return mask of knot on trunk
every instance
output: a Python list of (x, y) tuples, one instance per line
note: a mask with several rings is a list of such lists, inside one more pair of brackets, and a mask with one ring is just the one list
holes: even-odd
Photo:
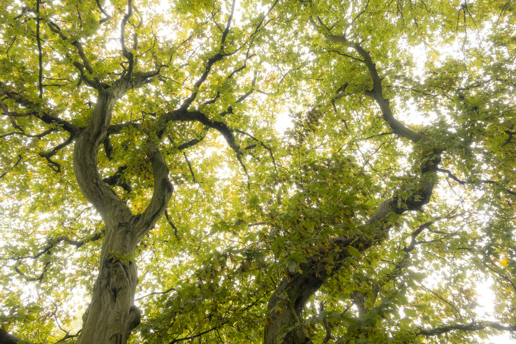
[(134, 305), (130, 307), (129, 316), (127, 320), (127, 328), (131, 331), (140, 324), (141, 320), (141, 310), (135, 306)]

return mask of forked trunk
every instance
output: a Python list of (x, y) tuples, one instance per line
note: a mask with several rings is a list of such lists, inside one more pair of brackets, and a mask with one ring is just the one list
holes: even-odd
[(83, 317), (83, 328), (77, 344), (126, 344), (133, 329), (140, 323), (140, 312), (133, 304), (138, 279), (134, 256), (137, 244), (154, 226), (165, 210), (174, 189), (168, 179), (168, 167), (157, 145), (150, 137), (147, 141), (147, 155), (151, 164), (154, 178), (154, 189), (152, 198), (144, 212), (135, 216), (126, 204), (102, 179), (98, 171), (98, 152), (101, 144), (107, 136), (112, 114), (116, 101), (131, 88), (139, 83), (132, 79), (122, 78), (107, 90), (97, 81), (98, 95), (96, 104), (87, 127), (78, 134), (75, 144), (73, 159), (75, 176), (82, 192), (100, 214), (106, 226), (102, 249), (98, 278), (94, 286), (92, 300), (87, 311)]

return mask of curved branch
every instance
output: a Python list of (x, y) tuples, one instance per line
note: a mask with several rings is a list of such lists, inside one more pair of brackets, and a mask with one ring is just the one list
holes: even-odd
[(27, 137), (35, 138), (39, 138), (40, 139), (56, 130), (52, 129), (49, 129), (40, 134), (33, 135), (24, 133), (22, 132), (13, 132), (7, 133), (3, 135), (0, 135), (0, 138), (2, 138), (13, 135), (19, 135)]
[(101, 12), (105, 17), (106, 18), (102, 18), (99, 22), (99, 24), (101, 24), (111, 19), (112, 17), (104, 10), (99, 1), (100, 0), (95, 0), (97, 5), (97, 6)]
[(98, 171), (97, 164), (99, 147), (104, 141), (107, 134), (112, 113), (118, 95), (116, 89), (109, 93), (101, 89), (98, 92), (97, 101), (88, 125), (80, 134), (77, 139), (74, 147), (73, 162), (76, 179), (82, 192), (88, 200), (92, 203), (99, 213), (108, 227), (112, 224), (116, 225), (111, 222), (117, 220), (109, 215), (116, 213), (131, 218), (132, 214), (129, 208), (101, 178)]
[(383, 118), (395, 133), (414, 142), (420, 141), (424, 136), (424, 134), (415, 132), (405, 126), (395, 118), (390, 108), (388, 99), (385, 99), (383, 95), (382, 84), (382, 80), (379, 75), (376, 66), (368, 52), (358, 43), (349, 42), (344, 36), (327, 35), (327, 37), (330, 41), (340, 43), (347, 47), (354, 49), (363, 59), (363, 62), (369, 70), (373, 83), (373, 90), (364, 92), (366, 95), (374, 99), (380, 108), (381, 109)]
[(154, 189), (152, 198), (149, 204), (143, 213), (139, 217), (137, 221), (136, 231), (135, 233), (137, 240), (145, 235), (154, 225), (159, 218), (164, 214), (167, 205), (172, 195), (174, 189), (168, 178), (169, 171), (162, 154), (156, 144), (149, 139), (147, 143), (148, 154), (150, 157), (152, 165), (154, 180)]
[(167, 290), (162, 292), (152, 292), (141, 297), (135, 299), (135, 301), (137, 301), (152, 295), (159, 295), (166, 294), (172, 291), (173, 291), (177, 290), (175, 288), (171, 288)]
[[(463, 181), (461, 180), (450, 171), (446, 169), (437, 169), (438, 172), (447, 173), (448, 177), (452, 179), (461, 185), (470, 184), (474, 184), (474, 182), (469, 182)], [(495, 181), (489, 180), (480, 180), (478, 181), (484, 184), (493, 184), (498, 186), (505, 190), (508, 194), (516, 195), (516, 192), (509, 189), (501, 186), (499, 185), (500, 183)]]
[(41, 273), (38, 277), (30, 277), (28, 276), (19, 269), (15, 264), (14, 269), (20, 276), (24, 277), (26, 281), (31, 282), (40, 282), (43, 280), (44, 276), (48, 269), (51, 263), (50, 261), (49, 261), (45, 263), (43, 267), (43, 271)]

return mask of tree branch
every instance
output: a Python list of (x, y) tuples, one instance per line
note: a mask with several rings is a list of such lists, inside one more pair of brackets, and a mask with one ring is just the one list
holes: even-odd
[(171, 288), (162, 292), (152, 292), (141, 297), (135, 299), (135, 301), (137, 301), (150, 296), (153, 295), (159, 295), (166, 294), (172, 291), (173, 291), (177, 290), (175, 288)]
[[(375, 214), (368, 219), (364, 231), (370, 234), (358, 236), (333, 238), (331, 248), (320, 248), (318, 254), (308, 258), (306, 263), (299, 264), (299, 270), (303, 272), (289, 272), (288, 277), (283, 280), (269, 301), (268, 308), (268, 315), (270, 319), (265, 329), (265, 344), (271, 344), (276, 342), (277, 337), (282, 329), (290, 329), (285, 340), (295, 342), (309, 341), (305, 328), (300, 324), (304, 323), (301, 318), (303, 310), (310, 297), (319, 289), (326, 280), (332, 276), (344, 265), (348, 258), (357, 259), (347, 248), (354, 248), (357, 252), (362, 252), (385, 240), (392, 225), (386, 221), (390, 214), (400, 215), (409, 210), (417, 210), (429, 202), (433, 187), (437, 180), (435, 176), (438, 165), (441, 159), (439, 154), (431, 150), (422, 153), (420, 167), (421, 175), (415, 178), (416, 188), (403, 198), (399, 196), (403, 190), (395, 190), (393, 196), (380, 204)], [(331, 270), (327, 269), (328, 263), (319, 257), (327, 256), (330, 252), (337, 255)], [(281, 308), (283, 312), (276, 312), (277, 307)], [(287, 298), (279, 297), (286, 292)]]
[[(79, 55), (82, 61), (82, 64), (75, 62), (73, 63), (75, 67), (79, 69), (82, 78), (86, 83), (92, 87), (96, 88), (100, 87), (99, 79), (94, 81), (88, 78), (84, 73), (83, 68), (87, 68), (86, 69), (90, 75), (94, 75), (94, 71), (84, 51), (82, 44), (77, 40), (72, 40), (71, 43), (76, 48)], [(59, 26), (53, 22), (49, 20), (47, 24), (51, 31), (57, 34), (65, 42), (70, 38), (63, 34)]]
[(39, 67), (38, 78), (39, 98), (43, 98), (43, 86), (42, 82), (43, 76), (43, 69), (42, 62), (43, 60), (41, 43), (40, 34), (40, 0), (36, 0), (36, 36), (38, 48), (38, 61)]
[(373, 83), (373, 90), (364, 92), (366, 95), (374, 99), (382, 111), (382, 117), (395, 133), (414, 142), (420, 141), (425, 136), (421, 133), (418, 133), (411, 130), (405, 126), (395, 118), (390, 108), (388, 100), (383, 97), (382, 80), (379, 76), (375, 65), (369, 53), (358, 43), (349, 42), (344, 36), (327, 35), (327, 37), (330, 41), (342, 44), (353, 49), (363, 58), (363, 62), (369, 70)]
[(118, 168), (114, 175), (111, 176), (103, 179), (103, 182), (113, 187), (115, 186), (119, 186), (123, 188), (128, 194), (132, 191), (132, 187), (128, 184), (123, 175), (123, 173), (127, 168), (128, 167), (125, 165)]
[[(470, 184), (474, 184), (474, 182), (469, 182), (463, 181), (461, 180), (457, 177), (450, 171), (446, 169), (437, 169), (438, 172), (447, 173), (449, 177), (461, 185)], [(499, 182), (498, 182), (491, 180), (480, 180), (478, 181), (484, 184), (493, 184), (498, 186), (505, 190), (508, 194), (516, 195), (516, 192), (512, 191), (507, 188), (500, 186)]]
[(504, 325), (497, 323), (489, 321), (479, 321), (477, 322), (472, 322), (468, 324), (455, 324), (436, 328), (432, 329), (426, 329), (420, 328), (415, 331), (417, 335), (434, 336), (446, 333), (452, 331), (465, 331), (465, 332), (482, 330), (486, 328), (491, 328), (502, 331), (516, 332), (516, 325)]
[(87, 243), (96, 241), (102, 238), (104, 234), (103, 232), (98, 232), (92, 236), (79, 241), (73, 240), (66, 236), (62, 236), (55, 239), (49, 240), (48, 245), (35, 255), (18, 257), (0, 258), (0, 260), (12, 260), (19, 261), (27, 259), (36, 259), (55, 248), (58, 244), (62, 242), (66, 242), (71, 245), (77, 247), (75, 248), (79, 248)]
[(112, 18), (102, 7), (99, 1), (100, 0), (95, 0), (97, 5), (97, 6), (101, 12), (105, 17), (106, 18), (102, 18), (99, 22), (99, 24), (101, 24), (111, 19)]
[[(21, 162), (22, 158), (22, 157), (19, 153), (18, 158), (18, 159), (15, 163), (11, 168), (12, 169), (13, 169)], [(7, 175), (8, 171), (5, 172), (0, 175), (0, 179), (1, 179)]]
[(150, 158), (152, 166), (154, 179), (154, 186), (153, 195), (149, 204), (145, 210), (140, 216), (137, 221), (137, 226), (136, 235), (137, 241), (150, 230), (165, 211), (174, 189), (168, 178), (169, 171), (165, 161), (157, 145), (149, 139), (147, 141), (147, 146), (148, 154)]
[(193, 171), (192, 167), (185, 152), (183, 152), (183, 155), (188, 166), (193, 179), (193, 182), (196, 183), (197, 183), (194, 172)]
[(132, 15), (133, 0), (128, 0), (127, 11), (123, 18), (121, 25), (121, 41), (122, 53), (127, 60), (129, 65), (128, 66), (126, 74), (127, 80), (131, 80), (134, 66), (134, 56), (131, 52), (127, 50), (125, 43), (125, 27)]
[(174, 236), (175, 236), (177, 241), (179, 242), (180, 240), (178, 234), (178, 230), (177, 228), (171, 220), (170, 218), (167, 210), (165, 210), (165, 216), (167, 221), (173, 229), (174, 231)]
[(0, 343), (3, 344), (32, 344), (32, 343), (21, 339), (14, 336), (8, 333), (1, 328), (0, 329)]
[(43, 153), (44, 152), (39, 153), (39, 155), (47, 160), (51, 165), (48, 166), (53, 166), (55, 167), (51, 167), (58, 173), (62, 172), (61, 171), (61, 165), (58, 163), (50, 159), (53, 156), (61, 149), (65, 147), (74, 141), (74, 136), (72, 135), (71, 134), (67, 141), (64, 142), (55, 147), (49, 152)]
[(236, 129), (235, 131), (245, 135), (260, 143), (264, 148), (268, 150), (272, 159), (273, 165), (274, 163), (275, 170), (277, 173), (277, 167), (275, 159), (271, 148), (263, 143), (262, 141), (257, 139), (253, 136), (244, 131)]

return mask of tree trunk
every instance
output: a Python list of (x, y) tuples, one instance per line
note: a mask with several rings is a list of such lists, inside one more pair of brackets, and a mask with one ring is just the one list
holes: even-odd
[[(287, 344), (308, 344), (312, 343), (306, 332), (302, 315), (304, 309), (311, 296), (321, 287), (323, 283), (335, 273), (343, 264), (344, 260), (350, 256), (347, 247), (352, 246), (362, 251), (372, 246), (373, 240), (355, 239), (357, 240), (346, 239), (344, 240), (335, 241), (334, 246), (328, 250), (322, 249), (317, 256), (310, 257), (307, 262), (299, 265), (300, 272), (289, 273), (288, 277), (282, 280), (279, 286), (271, 297), (268, 304), (268, 313), (264, 335), (264, 344), (271, 344), (280, 343)], [(328, 265), (322, 258), (331, 251), (338, 251), (338, 258), (332, 267), (331, 271), (327, 269)]]
[(133, 329), (140, 323), (140, 310), (133, 305), (136, 288), (138, 282), (137, 269), (134, 259), (135, 250), (140, 241), (151, 229), (164, 212), (174, 190), (168, 179), (168, 169), (165, 161), (156, 144), (149, 138), (147, 142), (147, 153), (152, 166), (154, 181), (154, 189), (152, 199), (143, 213), (135, 216), (128, 207), (102, 179), (98, 172), (98, 151), (107, 134), (112, 112), (117, 99), (128, 89), (128, 82), (122, 82), (107, 90), (99, 87), (97, 101), (88, 126), (78, 135), (74, 149), (74, 170), (81, 191), (100, 214), (106, 226), (102, 248), (98, 278), (93, 289), (92, 301), (83, 317), (83, 327), (77, 344), (126, 344)]
[(138, 281), (136, 264), (132, 262), (136, 246), (135, 237), (132, 235), (135, 217), (131, 216), (125, 223), (121, 221), (117, 227), (106, 229), (106, 237), (104, 238), (101, 256), (101, 261), (98, 278), (94, 286), (92, 300), (87, 311), (83, 317), (83, 328), (77, 344), (122, 344), (126, 343), (132, 331), (140, 322), (140, 310), (133, 305), (134, 297)]

